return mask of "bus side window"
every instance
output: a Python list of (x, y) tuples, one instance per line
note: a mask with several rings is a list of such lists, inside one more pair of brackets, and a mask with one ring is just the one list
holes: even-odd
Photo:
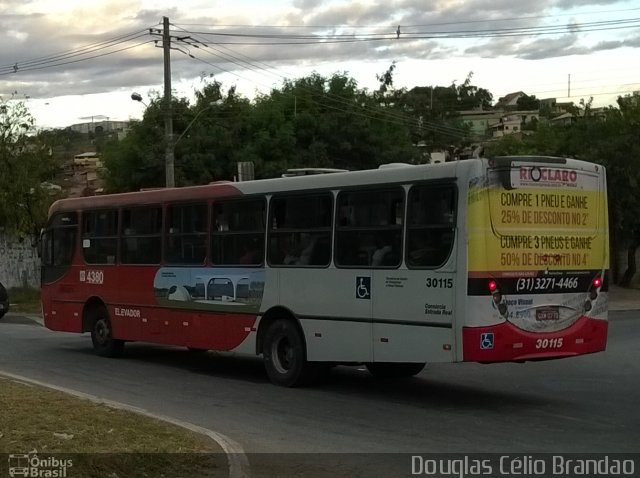
[(455, 188), (451, 186), (437, 186), (422, 185), (412, 187), (409, 193), (409, 205), (407, 231), (407, 251), (406, 262), (409, 267), (424, 268), (436, 268), (442, 266), (447, 260), (452, 250), (455, 236)]
[(272, 199), (270, 214), (269, 249), (268, 254), (270, 264), (276, 266), (306, 266), (325, 267), (331, 263), (331, 227), (333, 212), (333, 197), (331, 193), (310, 193), (304, 195), (280, 196)]
[(335, 258), (337, 266), (352, 267), (369, 267), (380, 268), (401, 266), (402, 258), (402, 226), (404, 219), (404, 190), (398, 187), (390, 188), (381, 189), (375, 189), (351, 191), (343, 191), (338, 194), (338, 210), (341, 214), (336, 222), (336, 249)]
[(257, 198), (247, 198), (219, 201), (214, 203), (212, 213), (213, 229), (211, 233), (211, 261), (213, 265), (226, 266), (261, 266), (264, 261), (265, 225), (266, 201), (264, 197)]
[(165, 261), (170, 264), (185, 264), (202, 265), (205, 261), (207, 250), (207, 223), (208, 207), (204, 202), (195, 204), (168, 205), (165, 232)]
[(118, 211), (115, 209), (101, 210), (87, 211), (83, 212), (82, 227), (83, 253), (85, 262), (89, 264), (115, 264), (115, 260), (118, 246)]
[(122, 210), (122, 232), (120, 242), (120, 262), (126, 264), (160, 264), (161, 255), (162, 207), (136, 207)]

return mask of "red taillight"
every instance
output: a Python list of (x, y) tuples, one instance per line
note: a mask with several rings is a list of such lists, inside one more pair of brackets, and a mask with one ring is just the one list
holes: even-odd
[(600, 277), (596, 277), (593, 281), (593, 285), (595, 288), (599, 288), (602, 284), (602, 281)]
[(498, 286), (497, 285), (496, 281), (492, 280), (490, 280), (488, 286), (491, 293), (492, 293), (496, 291)]

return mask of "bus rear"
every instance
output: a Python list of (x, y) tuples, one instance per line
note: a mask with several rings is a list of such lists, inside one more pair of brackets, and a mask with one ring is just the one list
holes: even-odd
[(602, 166), (572, 159), (545, 157), (500, 157), (482, 160), (482, 169), (470, 180), (467, 206), (468, 250), (467, 315), (462, 331), (464, 361), (487, 362), (521, 361), (559, 358), (603, 351), (606, 347), (608, 298), (607, 290), (609, 260), (607, 201), (605, 170)]

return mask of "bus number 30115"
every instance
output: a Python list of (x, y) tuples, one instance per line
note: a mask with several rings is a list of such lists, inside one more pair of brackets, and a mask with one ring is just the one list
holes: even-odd
[(453, 288), (453, 278), (426, 278), (426, 287), (431, 288)]
[(536, 349), (554, 349), (561, 348), (563, 344), (563, 339), (561, 336), (560, 338), (544, 339), (537, 339), (536, 344)]

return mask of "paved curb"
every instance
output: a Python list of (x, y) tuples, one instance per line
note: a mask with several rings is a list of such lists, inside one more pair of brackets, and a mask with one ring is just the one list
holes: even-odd
[(220, 433), (174, 418), (157, 414), (141, 408), (119, 402), (101, 398), (71, 389), (39, 381), (23, 376), (0, 370), (0, 375), (22, 382), (40, 386), (55, 390), (83, 399), (108, 406), (115, 409), (125, 410), (169, 423), (207, 436), (216, 442), (226, 454), (229, 468), (229, 478), (250, 478), (251, 474), (248, 460), (242, 446), (230, 438)]

